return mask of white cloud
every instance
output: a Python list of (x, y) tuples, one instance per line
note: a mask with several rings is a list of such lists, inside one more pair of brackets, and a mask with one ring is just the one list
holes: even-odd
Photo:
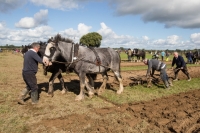
[(66, 29), (63, 31), (59, 32), (62, 36), (67, 37), (71, 39), (76, 43), (78, 43), (81, 37), (86, 34), (89, 33), (89, 32), (92, 27), (90, 26), (88, 26), (82, 23), (79, 23), (77, 29), (78, 30), (76, 30), (72, 28)]
[(15, 26), (19, 28), (32, 28), (42, 25), (47, 25), (48, 17), (48, 10), (40, 10), (40, 12), (36, 13), (33, 18), (31, 17), (25, 17), (21, 19), (18, 23), (15, 23)]
[(150, 37), (146, 36), (141, 37), (146, 41), (150, 40), (149, 39), (149, 38)]
[(35, 27), (35, 23), (34, 19), (29, 17), (24, 17), (26, 18), (22, 18), (19, 22), (15, 24), (16, 27), (23, 28), (30, 28)]
[(111, 5), (118, 15), (141, 15), (141, 18), (146, 22), (157, 22), (165, 24), (165, 27), (171, 27), (175, 26), (185, 28), (200, 28), (200, 13), (199, 15), (200, 9), (200, 1), (196, 0), (145, 0), (123, 0), (125, 1), (119, 0), (109, 0)]
[(51, 27), (47, 26), (41, 26), (31, 29), (14, 30), (13, 30), (6, 28), (2, 29), (4, 30), (0, 30), (0, 44), (2, 45), (9, 44), (18, 45), (16, 46), (26, 45), (33, 42), (40, 41), (47, 41), (50, 37), (55, 35), (56, 34)]
[(200, 46), (200, 33), (193, 33), (195, 34), (191, 34), (190, 39), (191, 37), (191, 41), (195, 44), (199, 44)]
[(0, 0), (0, 12), (5, 13), (9, 12), (18, 8), (25, 4), (27, 1), (28, 0)]

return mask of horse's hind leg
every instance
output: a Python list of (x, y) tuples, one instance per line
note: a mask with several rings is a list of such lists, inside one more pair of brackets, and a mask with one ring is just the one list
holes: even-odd
[(107, 72), (106, 72), (102, 74), (103, 80), (103, 82), (99, 89), (97, 93), (98, 93), (99, 96), (105, 89), (106, 87), (106, 85), (108, 78)]
[(113, 71), (119, 82), (119, 91), (118, 89), (117, 94), (121, 94), (123, 91), (124, 90), (123, 85), (122, 78), (119, 71)]
[(59, 73), (58, 78), (62, 87), (62, 89), (61, 93), (64, 94), (66, 93), (68, 89), (65, 87), (64, 80), (61, 74), (60, 75)]

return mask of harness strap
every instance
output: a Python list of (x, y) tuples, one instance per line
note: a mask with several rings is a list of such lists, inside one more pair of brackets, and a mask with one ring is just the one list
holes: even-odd
[(94, 48), (95, 47), (87, 47), (93, 51), (96, 57), (96, 65), (99, 66), (101, 65), (101, 61), (99, 56)]
[(79, 46), (80, 45), (72, 43), (71, 54), (71, 62), (70, 62), (67, 64), (66, 65), (67, 69), (71, 67), (71, 68), (75, 67), (75, 63), (76, 63), (78, 59), (79, 62), (78, 58), (78, 54)]

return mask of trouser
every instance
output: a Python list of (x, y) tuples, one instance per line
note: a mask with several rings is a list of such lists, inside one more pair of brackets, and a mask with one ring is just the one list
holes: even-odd
[(131, 61), (131, 55), (128, 55), (128, 61)]
[(188, 77), (189, 80), (190, 76), (186, 65), (185, 67), (184, 65), (183, 69), (179, 69), (182, 67), (176, 67), (174, 74), (175, 72), (175, 79), (179, 78), (178, 77), (178, 74), (180, 70)]
[(162, 58), (162, 62), (164, 58), (164, 57), (163, 55)]
[(38, 91), (38, 87), (37, 83), (36, 74), (33, 72), (23, 72), (22, 75), (27, 87), (26, 88), (30, 91), (31, 89), (31, 92)]
[(170, 83), (169, 80), (168, 76), (166, 72), (166, 65), (164, 68), (160, 70), (160, 76), (166, 87), (168, 87)]
[(193, 61), (191, 57), (188, 57), (188, 63), (193, 63)]

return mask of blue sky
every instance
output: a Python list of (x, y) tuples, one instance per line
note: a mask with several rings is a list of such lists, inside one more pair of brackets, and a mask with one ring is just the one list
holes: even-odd
[(90, 32), (97, 32), (102, 35), (103, 39), (100, 47), (110, 47), (115, 48), (122, 47), (126, 48), (155, 49), (159, 50), (172, 49), (192, 49), (196, 48), (200, 49), (200, 1), (196, 0), (149, 0), (69, 0), (48, 0), (44, 1), (40, 0), (0, 0), (0, 45), (12, 44), (17, 46), (26, 45), (36, 41), (47, 41), (50, 37), (54, 36), (58, 33), (65, 37), (71, 38), (76, 42), (78, 42), (82, 36)]

